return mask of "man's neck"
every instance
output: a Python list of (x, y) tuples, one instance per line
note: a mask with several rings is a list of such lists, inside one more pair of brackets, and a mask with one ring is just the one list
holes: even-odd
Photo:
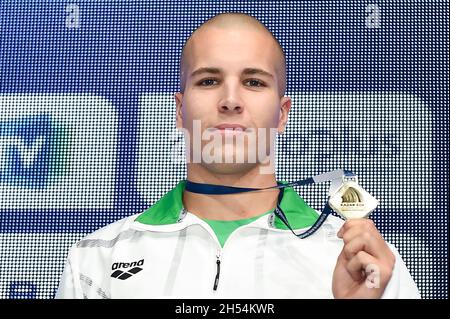
[[(255, 191), (243, 193), (220, 195), (208, 195), (193, 193), (188, 191), (184, 191), (183, 196), (183, 206), (190, 212), (201, 218), (215, 220), (235, 220), (249, 218), (260, 215), (276, 207), (279, 192), (278, 188), (273, 190)], [(261, 174), (258, 167), (242, 173), (234, 174), (214, 174), (197, 164), (188, 164), (188, 171), (187, 178), (192, 182), (250, 188), (263, 188), (276, 185), (275, 174)]]

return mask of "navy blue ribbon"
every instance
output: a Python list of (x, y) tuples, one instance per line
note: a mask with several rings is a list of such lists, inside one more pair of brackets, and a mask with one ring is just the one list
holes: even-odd
[(186, 183), (185, 190), (195, 193), (210, 195), (220, 195), (241, 193), (253, 191), (265, 190), (279, 188), (281, 189), (286, 187), (299, 186), (307, 185), (315, 183), (312, 177), (307, 179), (294, 182), (286, 184), (278, 183), (278, 185), (264, 188), (245, 188), (239, 187), (209, 184), (198, 183), (187, 180)]
[[(285, 184), (278, 182), (276, 186), (274, 186), (263, 188), (248, 188), (238, 187), (219, 185), (198, 183), (186, 180), (185, 190), (195, 193), (210, 195), (220, 195), (242, 193), (246, 192), (263, 190), (279, 188), (280, 190), (276, 207), (274, 213), (291, 231), (296, 237), (303, 239), (310, 236), (316, 232), (326, 220), (328, 216), (332, 211), (332, 208), (329, 206), (328, 199), (319, 217), (313, 225), (306, 231), (300, 234), (296, 234), (290, 225), (288, 220), (280, 205), (284, 192), (284, 188), (295, 186), (302, 186), (316, 183), (315, 177), (311, 177), (303, 180)], [(355, 175), (349, 171), (342, 171), (344, 175), (348, 176)]]

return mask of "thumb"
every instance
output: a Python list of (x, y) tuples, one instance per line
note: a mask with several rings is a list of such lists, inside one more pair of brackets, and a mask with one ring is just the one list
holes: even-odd
[(344, 228), (344, 226), (342, 226), (338, 232), (337, 235), (338, 238), (343, 238)]

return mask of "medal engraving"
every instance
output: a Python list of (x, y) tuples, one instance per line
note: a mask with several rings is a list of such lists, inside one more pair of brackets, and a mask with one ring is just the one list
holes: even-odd
[(367, 218), (371, 212), (377, 207), (379, 203), (377, 199), (364, 190), (358, 183), (356, 176), (344, 176), (340, 187), (330, 196), (329, 203), (332, 209), (345, 219)]

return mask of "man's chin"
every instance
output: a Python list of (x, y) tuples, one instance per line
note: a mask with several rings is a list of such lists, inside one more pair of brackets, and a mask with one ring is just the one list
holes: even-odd
[(214, 174), (221, 175), (241, 175), (246, 173), (258, 167), (258, 163), (211, 163), (207, 164), (205, 163), (200, 164), (206, 169), (212, 173)]

